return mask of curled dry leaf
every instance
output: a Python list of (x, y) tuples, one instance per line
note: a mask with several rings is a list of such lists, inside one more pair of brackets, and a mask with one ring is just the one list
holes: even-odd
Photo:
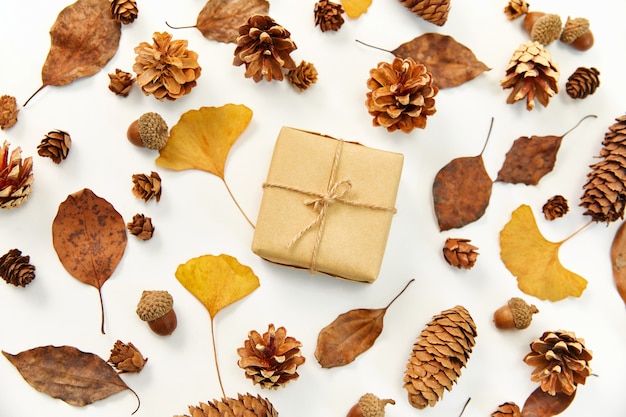
[(197, 17), (196, 27), (206, 39), (227, 43), (234, 43), (239, 33), (238, 31), (239, 27), (246, 23), (249, 17), (255, 14), (265, 15), (269, 14), (270, 3), (266, 0), (210, 0), (205, 5)]
[(614, 281), (619, 294), (625, 304), (626, 302), (626, 226), (626, 222), (620, 226), (615, 235), (611, 247), (611, 252), (610, 254), (612, 262), (612, 269)]
[(341, 0), (341, 3), (345, 12), (348, 17), (353, 18), (359, 18), (362, 14), (366, 13), (372, 2), (372, 0)]
[(545, 392), (539, 387), (532, 392), (525, 402), (521, 411), (521, 417), (551, 417), (559, 414), (569, 407), (575, 397), (575, 391), (571, 396), (559, 391), (553, 396)]

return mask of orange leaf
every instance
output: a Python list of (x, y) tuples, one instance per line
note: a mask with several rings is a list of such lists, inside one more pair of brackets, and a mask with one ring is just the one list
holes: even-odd
[(539, 387), (528, 397), (522, 409), (520, 417), (551, 417), (559, 414), (569, 407), (575, 396), (576, 391), (571, 395), (560, 392), (553, 396), (545, 392)]
[(357, 18), (361, 15), (367, 11), (373, 0), (341, 0), (341, 3), (345, 12), (348, 17), (353, 18)]
[(246, 23), (249, 17), (255, 14), (267, 15), (269, 11), (269, 4), (268, 0), (210, 0), (205, 5), (197, 17), (196, 27), (206, 39), (229, 43), (234, 43), (239, 33), (238, 31), (239, 27)]
[(512, 274), (517, 277), (519, 287), (524, 293), (544, 300), (557, 301), (570, 296), (580, 297), (588, 282), (582, 277), (564, 268), (558, 257), (558, 252), (561, 246), (565, 241), (557, 242), (551, 242), (545, 239), (537, 227), (531, 208), (527, 205), (521, 205), (512, 213), (511, 220), (505, 225), (500, 234), (501, 259)]

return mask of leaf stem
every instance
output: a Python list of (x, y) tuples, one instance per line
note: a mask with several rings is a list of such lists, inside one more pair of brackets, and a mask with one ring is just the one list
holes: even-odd
[(215, 338), (214, 325), (214, 321), (212, 316), (210, 321), (211, 327), (211, 334), (213, 350), (214, 358), (218, 380), (222, 394), (222, 398), (226, 398), (225, 391), (222, 383), (218, 360), (217, 355)]
[(106, 334), (105, 331), (105, 315), (104, 310), (103, 299), (102, 295), (101, 288), (98, 288), (98, 292), (100, 301), (101, 317), (101, 332), (102, 334)]
[(368, 47), (382, 51), (389, 53), (393, 53), (392, 51), (388, 50), (375, 46), (365, 43), (357, 39), (356, 42)]
[(484, 144), (482, 149), (480, 153), (479, 152), (479, 156), (483, 156), (482, 155), (485, 150), (489, 140), (492, 130), (494, 122), (494, 117), (492, 117), (487, 137)]
[(177, 27), (170, 25), (166, 20), (165, 23), (169, 28), (174, 29), (187, 29), (194, 28), (198, 27), (196, 25), (184, 26), (179, 26)]
[(139, 409), (141, 405), (141, 401), (140, 398), (136, 392), (131, 388), (127, 386), (126, 386), (128, 390), (132, 392), (136, 398), (137, 400), (137, 406), (135, 410), (130, 414), (133, 415), (139, 410)]
[(396, 299), (402, 294), (415, 279), (411, 279), (399, 293), (394, 297), (384, 309), (385, 310), (387, 310)]
[(254, 229), (255, 227), (254, 225), (245, 213), (242, 208), (237, 201), (227, 183), (223, 177), (222, 180), (231, 198), (234, 202), (237, 207), (251, 227)]
[(591, 114), (582, 118), (578, 123), (563, 134), (562, 137), (566, 136), (569, 133), (579, 126), (585, 119), (592, 117), (596, 118), (598, 116)]
[(460, 417), (464, 414), (465, 410), (467, 407), (471, 399), (471, 397), (468, 397), (468, 398), (463, 407), (459, 415), (459, 417)]
[(574, 232), (568, 236), (564, 239), (557, 243), (562, 244), (579, 233), (580, 232), (587, 228), (589, 225), (593, 223), (593, 220), (590, 220), (590, 221)]
[(46, 84), (44, 84), (38, 88), (26, 101), (23, 105), (22, 107), (25, 107), (31, 99), (45, 87), (46, 87)]

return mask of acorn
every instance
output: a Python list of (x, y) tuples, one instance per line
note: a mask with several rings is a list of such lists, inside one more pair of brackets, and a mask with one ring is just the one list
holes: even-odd
[(144, 291), (137, 306), (136, 312), (140, 319), (147, 322), (150, 328), (157, 334), (163, 336), (171, 335), (177, 326), (177, 318), (173, 308), (173, 297), (166, 291)]
[(164, 119), (157, 113), (153, 112), (149, 112), (142, 115), (138, 119), (131, 123), (127, 131), (127, 137), (130, 142), (136, 146), (154, 150), (161, 150), (166, 144), (169, 137), (168, 130), (168, 126)]
[(592, 33), (589, 29), (590, 25), (589, 21), (585, 18), (578, 18), (572, 19), (568, 17), (560, 37), (561, 41), (572, 46), (576, 49), (581, 51), (585, 51), (591, 48), (594, 43), (594, 38)]
[(395, 401), (391, 399), (381, 399), (371, 393), (367, 393), (360, 397), (359, 401), (350, 409), (346, 417), (385, 417), (384, 408), (386, 404), (395, 404)]
[(537, 19), (532, 26), (530, 33), (531, 40), (538, 42), (545, 46), (560, 38), (562, 27), (562, 22), (560, 16), (556, 14), (545, 14)]
[(522, 22), (522, 29), (528, 33), (529, 34), (530, 34), (535, 23), (538, 19), (545, 15), (545, 13), (544, 12), (536, 11), (527, 12)]
[(500, 307), (494, 314), (494, 323), (497, 328), (502, 329), (526, 329), (531, 323), (532, 319), (532, 315), (539, 312), (535, 305), (528, 305), (522, 298), (513, 297), (508, 301), (507, 305)]

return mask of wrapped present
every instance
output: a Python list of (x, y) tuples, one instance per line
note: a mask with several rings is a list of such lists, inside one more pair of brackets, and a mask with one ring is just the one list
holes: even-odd
[(378, 276), (382, 262), (395, 209), (395, 203), (404, 159), (402, 154), (374, 149), (359, 144), (283, 126), (276, 142), (257, 219), (252, 245), (252, 252), (269, 261), (356, 281), (372, 283)]

